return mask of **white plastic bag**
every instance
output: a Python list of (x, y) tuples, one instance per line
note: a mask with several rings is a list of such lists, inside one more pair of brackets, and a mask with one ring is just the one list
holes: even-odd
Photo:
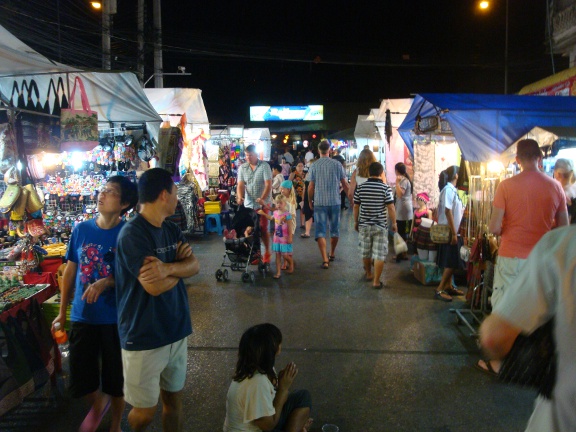
[(399, 233), (395, 233), (394, 236), (394, 247), (396, 255), (407, 252), (408, 251), (408, 247), (406, 243)]

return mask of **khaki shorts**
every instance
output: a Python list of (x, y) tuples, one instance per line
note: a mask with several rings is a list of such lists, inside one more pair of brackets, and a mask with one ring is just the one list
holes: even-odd
[(161, 389), (173, 393), (181, 391), (185, 383), (187, 363), (187, 337), (176, 342), (156, 349), (139, 351), (129, 351), (122, 349), (122, 360), (124, 375), (124, 394), (126, 402), (137, 408), (151, 408), (157, 405)]
[(493, 291), (491, 299), (491, 304), (493, 309), (503, 296), (505, 290), (509, 288), (520, 272), (526, 261), (526, 259), (504, 257), (498, 256), (494, 276), (493, 287)]

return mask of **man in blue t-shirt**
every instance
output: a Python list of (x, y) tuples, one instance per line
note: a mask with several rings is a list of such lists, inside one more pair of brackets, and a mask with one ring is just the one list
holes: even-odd
[(118, 337), (114, 261), (119, 233), (124, 224), (120, 217), (137, 203), (137, 186), (127, 178), (113, 175), (99, 192), (97, 203), (98, 218), (82, 222), (73, 230), (66, 255), (68, 262), (62, 278), (60, 311), (53, 323), (59, 322), (63, 328), (66, 321), (66, 312), (71, 296), (73, 300), (71, 313), (70, 344), (70, 391), (73, 397), (85, 397), (91, 405), (91, 409), (81, 425), (80, 430), (96, 430), (100, 421), (110, 406), (112, 415), (111, 430), (120, 430), (120, 424), (124, 408), (122, 367), (120, 342)]
[(177, 189), (168, 171), (158, 168), (147, 170), (141, 177), (138, 184), (140, 213), (122, 228), (118, 240), (118, 252), (116, 258), (116, 283), (118, 294), (118, 326), (122, 351), (122, 359), (125, 382), (124, 390), (126, 401), (133, 406), (128, 416), (129, 425), (135, 430), (143, 430), (153, 421), (160, 395), (163, 403), (163, 425), (165, 430), (181, 430), (182, 413), (181, 394), (185, 382), (187, 361), (187, 337), (192, 331), (187, 292), (182, 278), (191, 277), (199, 272), (199, 264), (183, 234), (177, 226), (164, 219), (174, 214), (177, 203)]

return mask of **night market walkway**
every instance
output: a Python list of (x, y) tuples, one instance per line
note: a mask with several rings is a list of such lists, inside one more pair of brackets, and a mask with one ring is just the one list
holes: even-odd
[[(328, 270), (322, 270), (319, 252), (313, 238), (301, 239), (297, 231), (294, 242), (297, 271), (278, 280), (258, 276), (254, 284), (242, 283), (239, 272), (231, 273), (229, 282), (216, 282), (214, 275), (220, 265), (224, 249), (221, 238), (214, 234), (192, 240), (194, 251), (201, 263), (201, 273), (190, 280), (190, 296), (194, 333), (189, 339), (188, 377), (184, 393), (184, 431), (221, 431), (225, 413), (226, 394), (234, 368), (238, 343), (243, 330), (257, 323), (272, 322), (282, 330), (284, 338), (282, 354), (277, 360), (277, 368), (282, 368), (289, 361), (294, 360), (300, 370), (293, 388), (307, 388), (312, 393), (314, 426), (311, 431), (319, 431), (324, 423), (339, 425), (341, 432), (400, 431), (476, 432), (523, 431), (533, 406), (534, 392), (503, 385), (474, 368), (478, 355), (478, 350), (466, 327), (457, 325), (455, 315), (448, 309), (461, 306), (462, 302), (444, 303), (433, 298), (433, 288), (420, 285), (410, 273), (408, 262), (386, 264), (385, 277), (391, 287), (375, 291), (363, 280), (356, 233), (353, 229), (351, 211), (347, 210), (342, 217), (341, 237), (335, 260)], [(38, 394), (0, 419), (0, 430), (76, 431), (87, 411), (82, 403), (68, 399), (48, 402)], [(162, 430), (159, 410), (150, 431)], [(105, 431), (109, 424), (106, 418), (98, 431)]]

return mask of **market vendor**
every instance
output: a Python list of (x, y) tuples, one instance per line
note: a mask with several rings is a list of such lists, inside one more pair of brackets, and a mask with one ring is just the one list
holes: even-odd
[[(97, 199), (98, 217), (78, 224), (72, 233), (66, 257), (68, 262), (62, 278), (60, 312), (51, 325), (59, 322), (64, 329), (68, 304), (73, 293), (73, 301), (71, 314), (70, 347), (70, 390), (73, 397), (85, 397), (91, 408), (79, 430), (96, 430), (100, 421), (110, 406), (112, 417), (111, 430), (119, 430), (124, 407), (122, 363), (117, 321), (116, 292), (114, 285), (114, 262), (118, 235), (124, 224), (120, 217), (136, 205), (138, 197), (136, 185), (125, 176), (112, 176), (100, 190)], [(103, 385), (100, 392), (100, 381)]]

